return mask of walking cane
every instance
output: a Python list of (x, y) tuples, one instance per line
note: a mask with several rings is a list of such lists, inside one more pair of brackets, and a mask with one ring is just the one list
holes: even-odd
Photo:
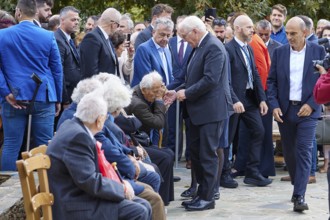
[(28, 124), (27, 139), (27, 143), (26, 150), (29, 151), (30, 145), (31, 126), (32, 122), (32, 114), (34, 106), (35, 99), (42, 81), (34, 72), (31, 76), (32, 79), (37, 85), (34, 91), (32, 99), (28, 106), (28, 116), (29, 114), (28, 120)]

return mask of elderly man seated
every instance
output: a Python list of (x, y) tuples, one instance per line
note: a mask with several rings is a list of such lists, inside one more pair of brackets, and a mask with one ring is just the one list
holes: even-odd
[(64, 122), (52, 140), (47, 150), (47, 154), (50, 156), (51, 164), (48, 174), (50, 189), (55, 198), (53, 207), (53, 219), (142, 219), (151, 219), (151, 208), (148, 202), (143, 199), (134, 197), (134, 193), (129, 183), (124, 180), (122, 184), (102, 176), (99, 169), (98, 160), (96, 150), (96, 141), (93, 135), (101, 131), (107, 116), (107, 105), (101, 94), (88, 94), (79, 102), (74, 118)]
[[(134, 87), (132, 102), (129, 106), (125, 108), (127, 114), (132, 115), (134, 114), (142, 123), (141, 130), (149, 134), (153, 129), (160, 130), (164, 127), (166, 119), (166, 108), (163, 99), (166, 89), (163, 83), (162, 77), (155, 71), (144, 76), (141, 81), (140, 84)], [(174, 154), (170, 149), (164, 148), (159, 148), (156, 146), (153, 146), (145, 148), (152, 160), (159, 168), (164, 181), (161, 185), (159, 193), (164, 201), (165, 205), (174, 200), (173, 171), (173, 166)]]

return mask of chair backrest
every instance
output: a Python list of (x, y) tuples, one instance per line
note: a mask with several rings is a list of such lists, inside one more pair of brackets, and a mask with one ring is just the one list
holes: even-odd
[[(54, 197), (49, 191), (49, 187), (48, 180), (47, 171), (50, 167), (50, 158), (44, 154), (47, 147), (43, 146), (38, 149), (36, 148), (30, 151), (22, 153), (23, 160), (16, 161), (18, 171), (22, 189), (24, 205), (27, 220), (39, 220), (42, 216), (44, 220), (52, 220), (52, 213), (51, 206), (54, 201)], [(36, 186), (35, 182), (35, 176), (38, 177), (39, 187)], [(36, 176), (33, 171), (37, 172)]]

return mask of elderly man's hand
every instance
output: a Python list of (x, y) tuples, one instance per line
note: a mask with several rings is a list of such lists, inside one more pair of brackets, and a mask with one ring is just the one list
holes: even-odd
[(168, 106), (166, 105), (171, 105), (176, 99), (176, 91), (174, 90), (168, 90), (165, 94), (163, 98), (164, 102), (165, 105)]
[(123, 179), (124, 188), (125, 198), (129, 200), (132, 200), (134, 197), (135, 196), (134, 191), (131, 185), (128, 181), (124, 180)]
[(177, 96), (176, 96), (179, 101), (182, 101), (186, 99), (185, 92), (185, 91), (183, 88), (181, 91), (180, 89), (177, 93)]

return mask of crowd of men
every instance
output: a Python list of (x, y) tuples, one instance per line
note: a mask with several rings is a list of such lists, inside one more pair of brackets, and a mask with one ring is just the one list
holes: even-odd
[[(253, 21), (246, 13), (233, 13), (226, 19), (219, 17), (178, 16), (175, 25), (172, 20), (173, 8), (164, 4), (157, 4), (151, 9), (151, 24), (133, 21), (128, 14), (122, 15), (116, 8), (108, 8), (100, 14), (88, 17), (83, 31), (78, 9), (73, 6), (63, 7), (58, 15), (52, 15), (53, 0), (19, 0), (15, 12), (15, 19), (6, 12), (0, 11), (0, 74), (1, 114), (4, 132), (4, 141), (1, 159), (1, 170), (16, 170), (15, 162), (26, 139), (25, 130), (31, 128), (31, 147), (50, 143), (48, 151), (52, 164), (50, 182), (55, 197), (54, 214), (56, 218), (81, 218), (102, 219), (106, 216), (122, 219), (166, 219), (164, 207), (174, 200), (173, 181), (178, 180), (173, 174), (173, 166), (176, 132), (175, 120), (179, 117), (179, 159), (182, 154), (182, 128), (186, 128), (186, 167), (191, 169), (192, 186), (181, 195), (192, 199), (181, 203), (187, 211), (200, 211), (215, 208), (215, 200), (220, 198), (219, 187), (234, 188), (239, 187), (235, 177), (244, 175), (244, 184), (262, 187), (272, 184), (271, 176), (275, 176), (274, 149), (272, 138), (273, 119), (277, 121), (281, 137), (284, 159), (290, 175), (285, 178), (293, 184), (292, 202), (294, 211), (299, 212), (310, 209), (305, 200), (307, 183), (315, 181), (317, 162), (317, 148), (315, 134), (317, 121), (321, 116), (321, 106), (314, 101), (313, 90), (319, 77), (313, 66), (313, 60), (323, 60), (326, 54), (324, 47), (318, 45), (318, 38), (329, 38), (330, 22), (324, 19), (317, 22), (316, 33), (311, 19), (304, 15), (292, 15), (285, 25), (287, 14), (285, 6), (278, 4), (273, 6), (268, 20)], [(96, 152), (96, 140), (102, 143), (102, 147), (109, 162), (117, 162), (120, 174), (124, 180), (120, 184), (101, 176), (98, 168)], [(147, 140), (143, 147), (136, 142), (134, 135), (143, 131)], [(41, 81), (32, 80), (31, 74), (37, 75)], [(32, 116), (32, 123), (28, 123), (28, 116)], [(322, 168), (327, 171), (326, 162)], [(326, 161), (330, 156), (325, 154)]]

